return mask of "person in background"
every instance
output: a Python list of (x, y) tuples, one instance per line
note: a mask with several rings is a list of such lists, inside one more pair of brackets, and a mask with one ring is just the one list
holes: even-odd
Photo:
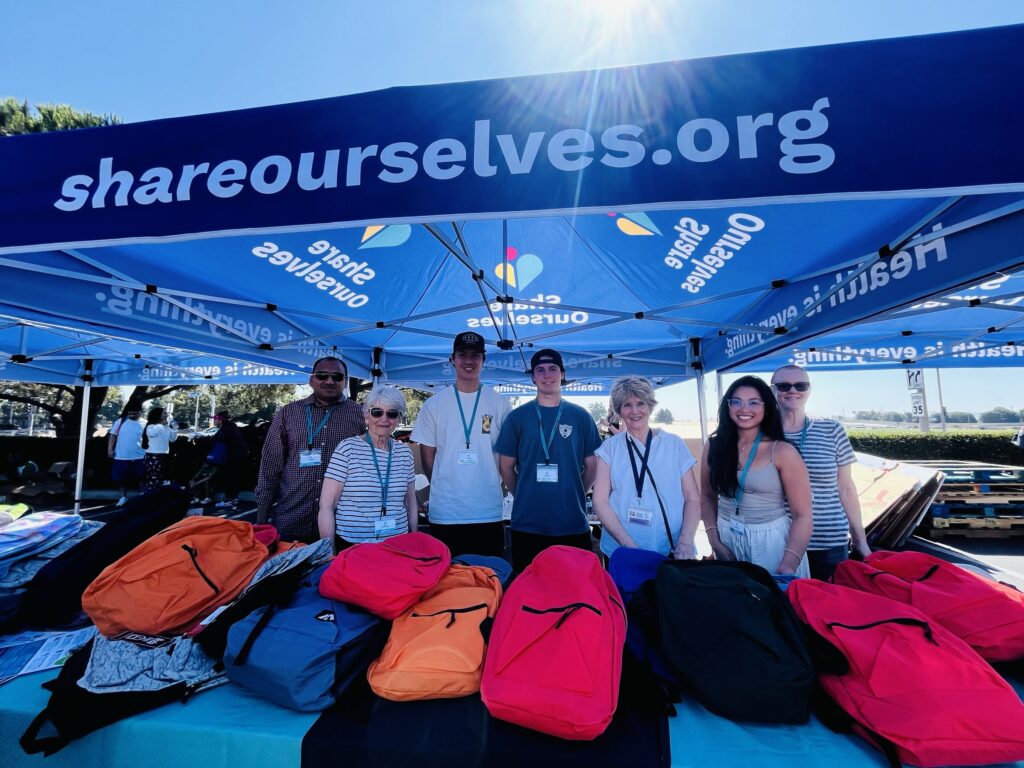
[(831, 577), (837, 565), (848, 557), (851, 545), (861, 557), (871, 553), (861, 517), (861, 508), (851, 469), (856, 459), (845, 430), (838, 422), (830, 419), (811, 419), (805, 413), (811, 385), (806, 371), (799, 367), (786, 365), (776, 370), (771, 379), (781, 412), (785, 438), (796, 447), (805, 462), (810, 480), (813, 502), (813, 530), (807, 550), (811, 577), (826, 580)]
[(144, 463), (144, 473), (145, 477), (144, 490), (149, 491), (163, 484), (166, 477), (169, 465), (169, 444), (177, 438), (177, 426), (162, 407), (155, 407), (150, 409), (147, 416), (147, 425), (143, 431), (141, 446), (145, 452)]
[(532, 355), (530, 373), (537, 390), (537, 397), (512, 411), (506, 420), (496, 446), (502, 478), (507, 488), (515, 494), (510, 526), (513, 569), (521, 573), (539, 552), (553, 545), (566, 545), (592, 550), (590, 527), (586, 513), (586, 491), (592, 484), (598, 461), (595, 452), (600, 444), (600, 438), (594, 421), (585, 409), (563, 401), (561, 393), (565, 370), (561, 355), (553, 349), (543, 349)]
[(391, 386), (377, 385), (371, 391), (363, 407), (367, 434), (342, 440), (333, 453), (326, 471), (318, 506), (318, 528), (320, 537), (333, 540), (337, 552), (357, 543), (374, 542), (396, 535), (417, 530), (418, 509), (415, 492), (414, 462), (411, 447), (392, 438), (392, 433), (401, 422), (406, 410), (406, 401), (401, 391)]
[(146, 453), (140, 444), (145, 423), (140, 421), (141, 409), (137, 404), (129, 403), (108, 433), (108, 455), (113, 461), (111, 474), (113, 481), (119, 485), (120, 495), (117, 506), (126, 504), (129, 491), (138, 491), (141, 482), (145, 475), (144, 462)]
[(203, 497), (208, 497), (211, 482), (224, 493), (224, 499), (216, 506), (232, 506), (236, 500), (241, 486), (241, 475), (250, 452), (247, 443), (240, 429), (231, 418), (228, 411), (220, 411), (214, 415), (213, 420), (218, 429), (211, 444), (204, 466), (197, 477), (202, 476)]
[(768, 384), (758, 377), (742, 376), (727, 389), (718, 411), (718, 428), (705, 446), (702, 458), (701, 481), (702, 516), (716, 559), (749, 561), (777, 574), (801, 577), (810, 576), (805, 552), (812, 530), (811, 490), (806, 468), (797, 450), (785, 440), (777, 403)]
[(430, 533), (448, 546), (453, 556), (470, 553), (501, 557), (504, 551), (503, 500), (497, 458), (494, 447), (510, 408), (507, 400), (492, 388), (481, 384), (481, 371), (485, 358), (484, 339), (480, 334), (471, 331), (458, 334), (454, 340), (451, 361), (456, 377), (455, 384), (427, 399), (418, 414), (411, 439), (420, 445), (423, 472), (431, 482), (429, 508)]
[(650, 417), (656, 403), (653, 387), (647, 379), (635, 375), (618, 378), (613, 384), (610, 397), (612, 411), (616, 419), (621, 419), (622, 430), (602, 443), (596, 452), (598, 459), (593, 494), (593, 508), (602, 524), (601, 552), (609, 557), (619, 547), (648, 549), (680, 559), (695, 559), (694, 535), (701, 518), (700, 497), (694, 472), (695, 460), (681, 437), (650, 428)]
[(283, 540), (311, 543), (318, 539), (318, 503), (327, 463), (339, 443), (344, 439), (362, 434), (366, 430), (362, 407), (345, 397), (347, 369), (343, 361), (334, 357), (325, 357), (316, 361), (308, 382), (313, 391), (310, 396), (281, 407), (273, 418), (264, 442), (256, 491), (257, 523), (273, 522)]

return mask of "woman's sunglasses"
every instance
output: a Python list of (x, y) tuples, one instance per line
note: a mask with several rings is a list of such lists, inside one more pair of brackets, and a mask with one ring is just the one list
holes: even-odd
[(345, 378), (345, 373), (335, 372), (331, 373), (325, 372), (316, 372), (312, 376), (319, 381), (323, 382), (329, 379), (335, 382), (343, 382)]
[(810, 382), (797, 382), (793, 383), (787, 382), (779, 382), (774, 385), (777, 390), (784, 393), (794, 389), (798, 392), (804, 392), (808, 390), (810, 386)]
[(383, 408), (375, 407), (368, 410), (372, 418), (380, 418), (386, 414), (387, 418), (391, 420), (396, 420), (400, 418), (401, 412), (395, 409), (390, 409), (386, 411)]

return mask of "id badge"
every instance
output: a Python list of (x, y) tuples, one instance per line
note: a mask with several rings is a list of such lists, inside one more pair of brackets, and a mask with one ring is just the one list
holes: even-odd
[(733, 518), (730, 522), (730, 529), (732, 534), (737, 537), (745, 537), (745, 525), (738, 519)]
[(299, 467), (308, 467), (319, 466), (322, 460), (320, 450), (313, 449), (311, 450), (304, 450), (299, 452)]
[(650, 526), (652, 522), (652, 511), (644, 508), (639, 500), (635, 500), (628, 509), (627, 518), (628, 523), (643, 526)]
[(460, 465), (478, 465), (478, 451), (469, 449), (461, 449), (458, 451), (457, 462)]
[(558, 483), (558, 464), (536, 464), (536, 481), (539, 483)]
[(385, 537), (397, 534), (397, 520), (395, 517), (387, 516), (375, 518), (374, 523), (374, 531), (376, 538)]

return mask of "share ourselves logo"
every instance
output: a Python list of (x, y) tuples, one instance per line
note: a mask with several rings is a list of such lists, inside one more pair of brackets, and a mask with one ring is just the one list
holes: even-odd
[(359, 249), (384, 248), (399, 246), (405, 243), (411, 236), (411, 226), (407, 224), (399, 224), (395, 225), (372, 225), (365, 228)]
[(615, 218), (618, 229), (628, 236), (644, 236), (663, 235), (648, 215), (642, 212), (635, 212), (620, 214), (612, 212), (607, 215)]
[(494, 272), (498, 278), (506, 281), (510, 287), (524, 289), (531, 283), (543, 272), (544, 266), (543, 261), (536, 255), (531, 253), (519, 254), (516, 248), (509, 246), (506, 252), (506, 261), (496, 265)]

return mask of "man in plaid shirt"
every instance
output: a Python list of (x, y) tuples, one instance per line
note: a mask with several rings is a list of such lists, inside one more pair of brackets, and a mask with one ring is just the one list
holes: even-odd
[(325, 356), (315, 363), (309, 382), (313, 392), (311, 396), (284, 406), (275, 414), (264, 443), (256, 492), (258, 523), (272, 522), (285, 542), (295, 540), (313, 544), (319, 537), (317, 522), (318, 503), (325, 470), (336, 447), (341, 440), (365, 433), (365, 420), (360, 406), (344, 396), (348, 368), (339, 358)]

